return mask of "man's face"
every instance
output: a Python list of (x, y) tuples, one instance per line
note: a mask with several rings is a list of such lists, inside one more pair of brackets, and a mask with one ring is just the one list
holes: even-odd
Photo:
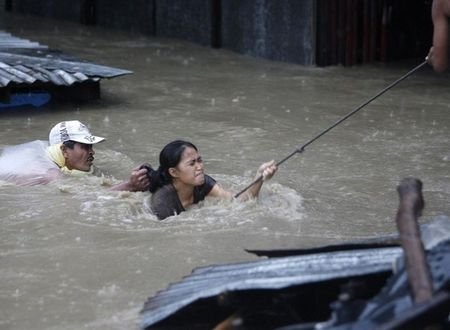
[(93, 155), (95, 154), (92, 145), (75, 142), (73, 150), (63, 145), (61, 148), (65, 159), (65, 164), (69, 170), (75, 169), (82, 171), (89, 171), (94, 159)]

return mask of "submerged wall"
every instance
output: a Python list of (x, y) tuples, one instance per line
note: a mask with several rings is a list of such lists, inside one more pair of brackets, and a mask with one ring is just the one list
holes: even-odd
[(155, 36), (176, 38), (204, 45), (212, 46), (214, 43), (212, 33), (220, 17), (217, 17), (218, 12), (212, 10), (221, 2), (208, 0), (159, 0), (155, 2), (156, 7), (155, 16)]
[(5, 6), (7, 10), (53, 18), (80, 22), (80, 23), (127, 30), (151, 36), (176, 38), (212, 47), (222, 47), (246, 54), (275, 60), (292, 62), (307, 65), (314, 64), (314, 0), (183, 0), (80, 0), (64, 1), (58, 0), (7, 0)]
[(313, 64), (315, 55), (314, 1), (310, 0), (297, 1), (293, 0), (227, 0), (222, 3), (222, 46), (238, 52), (280, 61), (284, 61), (305, 64)]
[(87, 22), (92, 25), (97, 25), (105, 27), (131, 31), (150, 35), (154, 35), (155, 31), (154, 17), (155, 5), (155, 1), (141, 0), (114, 1), (110, 0), (91, 0), (91, 12), (95, 13), (92, 17), (80, 18), (81, 22)]
[(17, 12), (51, 18), (55, 18), (64, 20), (75, 21), (79, 21), (81, 8), (80, 5), (81, 0), (61, 1), (53, 0), (49, 1), (41, 0), (5, 0), (5, 10), (11, 10)]
[(430, 10), (431, 2), (420, 0), (228, 0), (75, 0), (68, 1), (56, 0), (4, 0), (6, 10), (66, 20), (141, 33), (150, 36), (175, 38), (208, 46), (228, 49), (241, 53), (273, 60), (284, 61), (306, 65), (353, 65), (363, 63), (384, 62), (421, 56), (425, 56), (431, 43), (432, 26)]

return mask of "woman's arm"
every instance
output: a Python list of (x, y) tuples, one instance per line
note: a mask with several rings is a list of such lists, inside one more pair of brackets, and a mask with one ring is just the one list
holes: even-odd
[[(274, 160), (263, 164), (259, 167), (255, 179), (262, 177), (262, 179), (249, 188), (246, 193), (239, 196), (239, 200), (246, 200), (257, 197), (264, 181), (271, 179), (277, 170), (277, 167)], [(234, 194), (231, 192), (224, 189), (219, 185), (215, 184), (211, 191), (209, 192), (208, 196), (211, 196), (221, 198), (233, 198)]]
[(224, 189), (218, 184), (216, 183), (208, 194), (208, 196), (209, 196), (226, 199), (231, 199), (233, 198), (233, 194), (231, 192)]
[(276, 162), (273, 159), (272, 161), (265, 163), (262, 164), (257, 171), (255, 178), (255, 180), (261, 177), (263, 178), (260, 180), (248, 189), (245, 194), (240, 195), (239, 198), (242, 200), (248, 200), (246, 199), (256, 198), (259, 194), (259, 193), (264, 181), (271, 179), (277, 170)]

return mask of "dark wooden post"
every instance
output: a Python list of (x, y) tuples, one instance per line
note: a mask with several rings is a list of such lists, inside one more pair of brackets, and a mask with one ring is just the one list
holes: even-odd
[(377, 32), (377, 1), (370, 1), (370, 31), (369, 52), (369, 62), (374, 62), (376, 58), (377, 42), (376, 44)]
[(369, 0), (364, 0), (362, 6), (363, 4), (363, 33), (362, 50), (363, 48), (362, 57), (362, 62), (365, 63), (369, 62), (370, 40), (370, 5)]
[(353, 17), (356, 13), (353, 12), (353, 1), (351, 0), (347, 0), (346, 3), (346, 8), (345, 33), (345, 54), (344, 65), (347, 66), (352, 65), (352, 49), (353, 39), (354, 35), (353, 34), (352, 23)]
[(80, 21), (82, 24), (89, 25), (96, 25), (96, 19), (97, 15), (96, 10), (96, 0), (82, 0), (81, 2), (80, 15)]
[(13, 5), (13, 0), (5, 0), (5, 11), (12, 11)]
[(390, 20), (390, 12), (392, 9), (390, 5), (385, 1), (383, 2), (382, 15), (381, 21), (380, 38), (380, 61), (385, 62), (387, 61), (387, 55), (388, 35), (388, 31)]
[(338, 30), (338, 5), (336, 1), (326, 1), (329, 3), (330, 9), (328, 16), (329, 21), (330, 29), (329, 35), (331, 40), (330, 43), (331, 50), (330, 51), (331, 56), (330, 56), (328, 65), (329, 64), (334, 65), (338, 64), (338, 34), (337, 36)]
[(402, 180), (397, 189), (400, 199), (399, 207), (396, 218), (397, 227), (399, 231), (400, 237), (406, 260), (406, 267), (410, 284), (413, 294), (415, 303), (418, 304), (425, 302), (431, 299), (433, 294), (432, 280), (419, 230), (417, 219), (421, 214), (421, 212), (424, 207), (424, 202), (422, 194), (422, 182), (414, 178), (407, 178)]
[(221, 36), (222, 32), (222, 11), (221, 9), (222, 5), (222, 1), (220, 0), (211, 0), (211, 46), (214, 48), (220, 48), (222, 45), (222, 40)]

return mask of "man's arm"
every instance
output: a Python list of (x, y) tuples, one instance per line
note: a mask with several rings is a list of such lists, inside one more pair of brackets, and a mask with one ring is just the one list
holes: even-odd
[(132, 170), (132, 171), (128, 180), (113, 186), (109, 189), (117, 191), (130, 191), (134, 192), (139, 191), (147, 191), (150, 185), (150, 181), (148, 177), (146, 168), (138, 169), (140, 168), (136, 168)]
[(432, 6), (432, 17), (434, 29), (433, 32), (433, 44), (428, 55), (428, 61), (433, 67), (436, 72), (442, 72), (446, 70), (448, 66), (448, 39), (449, 35), (448, 28), (449, 28), (448, 19), (450, 15), (450, 0), (434, 0)]

